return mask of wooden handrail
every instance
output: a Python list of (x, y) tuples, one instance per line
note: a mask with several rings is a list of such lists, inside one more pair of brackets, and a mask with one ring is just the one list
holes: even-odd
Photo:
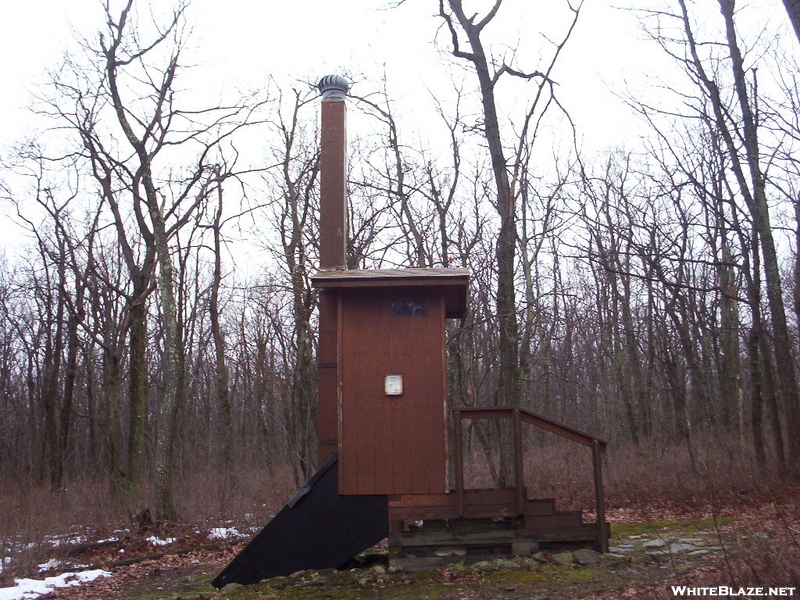
[(512, 412), (516, 410), (520, 412), (522, 420), (531, 424), (587, 446), (591, 446), (594, 439), (603, 446), (608, 445), (604, 439), (582, 431), (521, 407), (515, 406), (491, 406), (489, 407), (467, 407), (455, 409), (452, 411), (465, 413), (469, 419), (506, 418), (512, 416)]
[(460, 517), (464, 517), (463, 428), (463, 419), (486, 419), (511, 418), (513, 422), (515, 466), (516, 506), (518, 515), (523, 515), (525, 508), (524, 466), (521, 427), (521, 423), (525, 422), (591, 448), (597, 519), (598, 541), (601, 552), (608, 552), (608, 538), (605, 523), (605, 507), (602, 476), (602, 455), (608, 443), (603, 439), (566, 425), (518, 406), (495, 406), (493, 407), (469, 407), (454, 409), (456, 493), (458, 513)]

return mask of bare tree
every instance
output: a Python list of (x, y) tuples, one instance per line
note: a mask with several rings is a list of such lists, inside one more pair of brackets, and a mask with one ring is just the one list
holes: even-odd
[[(797, 383), (791, 338), (785, 313), (780, 268), (767, 199), (767, 179), (761, 162), (762, 144), (759, 140), (759, 115), (757, 109), (757, 97), (752, 94), (757, 87), (750, 85), (741, 47), (735, 25), (735, 2), (731, 0), (719, 0), (725, 35), (726, 58), (735, 98), (733, 106), (726, 104), (718, 82), (702, 58), (685, 0), (678, 0), (688, 54), (687, 60), (710, 105), (710, 114), (724, 142), (724, 147), (740, 194), (750, 214), (760, 245), (763, 261), (766, 292), (772, 325), (773, 343), (781, 404), (786, 407), (789, 426), (793, 429), (800, 427), (800, 390)], [(789, 441), (789, 459), (792, 465), (800, 465), (800, 439), (792, 435)], [(738, 122), (731, 118), (731, 110), (738, 112)]]
[[(461, 0), (439, 0), (439, 16), (444, 22), (450, 35), (452, 56), (470, 63), (477, 77), (482, 110), (481, 132), (487, 143), (494, 185), (492, 202), (500, 220), (495, 252), (497, 275), (495, 316), (497, 325), (499, 355), (496, 392), (492, 401), (497, 404), (519, 405), (521, 395), (521, 378), (516, 294), (517, 214), (519, 187), (515, 187), (515, 179), (526, 160), (519, 149), (511, 162), (513, 171), (509, 173), (509, 159), (503, 139), (497, 105), (497, 84), (505, 76), (528, 81), (534, 80), (540, 83), (526, 113), (521, 133), (516, 145), (521, 149), (530, 147), (530, 136), (535, 136), (537, 126), (552, 97), (545, 92), (552, 91), (550, 74), (564, 44), (569, 37), (579, 14), (579, 8), (571, 8), (574, 18), (563, 42), (557, 45), (547, 70), (525, 72), (504, 61), (493, 58), (485, 48), (484, 32), (501, 8), (502, 0), (496, 0), (485, 15), (468, 15)], [(503, 460), (499, 475), (501, 484), (509, 474), (507, 461)]]
[(794, 30), (799, 42), (800, 42), (800, 0), (783, 0), (786, 11)]
[(130, 371), (131, 405), (128, 479), (136, 487), (144, 465), (144, 434), (147, 414), (145, 381), (146, 297), (157, 288), (163, 336), (162, 388), (158, 409), (155, 461), (155, 516), (170, 519), (176, 516), (172, 487), (172, 453), (177, 411), (184, 383), (184, 339), (181, 290), (182, 270), (187, 253), (173, 253), (178, 234), (206, 201), (218, 178), (224, 142), (250, 119), (254, 107), (240, 102), (227, 106), (194, 109), (181, 107), (175, 81), (181, 68), (182, 53), (185, 42), (184, 5), (179, 5), (162, 24), (139, 18), (134, 0), (129, 0), (116, 15), (107, 3), (104, 8), (105, 30), (98, 34), (97, 42), (85, 41), (86, 65), (76, 58), (69, 58), (64, 69), (54, 75), (54, 97), (50, 99), (48, 112), (71, 128), (81, 139), (84, 156), (101, 191), (101, 201), (109, 208), (132, 284), (127, 296), (130, 316)]
[(278, 137), (272, 154), (277, 167), (264, 175), (270, 182), (272, 200), (271, 221), (276, 224), (277, 247), (272, 249), (285, 274), (289, 309), (287, 325), (292, 334), (287, 339), (285, 358), (289, 371), (290, 384), (285, 425), (288, 429), (289, 448), (292, 453), (292, 465), (296, 481), (300, 483), (312, 475), (316, 465), (316, 441), (314, 428), (317, 406), (315, 351), (315, 336), (312, 318), (315, 300), (310, 284), (311, 269), (318, 250), (318, 201), (315, 190), (319, 166), (318, 154), (302, 117), (303, 108), (312, 104), (318, 95), (312, 90), (302, 91), (295, 89), (290, 92), (286, 106), (279, 106), (279, 113), (272, 125)]

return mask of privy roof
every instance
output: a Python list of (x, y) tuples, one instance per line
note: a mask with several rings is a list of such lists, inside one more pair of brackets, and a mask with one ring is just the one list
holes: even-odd
[(470, 274), (469, 269), (457, 268), (407, 268), (405, 269), (376, 269), (330, 270), (319, 271), (311, 277), (312, 287), (320, 289), (411, 287), (441, 287), (445, 296), (447, 318), (463, 318), (466, 308), (466, 297)]

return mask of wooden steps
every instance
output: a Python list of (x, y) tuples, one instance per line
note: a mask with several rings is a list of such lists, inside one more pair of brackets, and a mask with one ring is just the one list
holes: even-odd
[[(464, 514), (459, 516), (456, 493), (389, 496), (390, 520), (439, 519), (455, 519), (461, 516), (475, 518), (491, 518), (514, 515), (516, 511), (516, 489), (499, 489), (495, 490), (466, 490), (464, 494)], [(551, 515), (555, 513), (555, 499), (537, 499), (527, 501), (525, 515)]]
[(599, 530), (595, 523), (584, 523), (581, 511), (557, 511), (554, 499), (527, 499), (524, 504), (524, 514), (518, 514), (516, 490), (512, 489), (464, 491), (461, 516), (456, 493), (394, 496), (389, 496), (389, 550), (391, 563), (407, 570), (419, 570), (436, 568), (456, 562), (470, 563), (503, 556), (529, 555), (538, 551), (542, 546), (592, 546), (599, 549)]

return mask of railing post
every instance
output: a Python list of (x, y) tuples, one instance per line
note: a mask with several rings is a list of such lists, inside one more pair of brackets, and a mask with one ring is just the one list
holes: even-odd
[(524, 515), (525, 509), (524, 463), (521, 421), (521, 413), (519, 408), (513, 408), (513, 414), (514, 449), (515, 459), (516, 506), (518, 515)]
[(600, 551), (604, 553), (608, 553), (608, 537), (605, 522), (605, 508), (602, 475), (602, 449), (598, 439), (592, 439), (592, 454), (596, 502), (597, 528), (597, 538)]
[(454, 415), (455, 461), (456, 493), (458, 516), (463, 518), (464, 514), (464, 484), (463, 461), (463, 439), (462, 422), (463, 416), (461, 410), (455, 410)]

